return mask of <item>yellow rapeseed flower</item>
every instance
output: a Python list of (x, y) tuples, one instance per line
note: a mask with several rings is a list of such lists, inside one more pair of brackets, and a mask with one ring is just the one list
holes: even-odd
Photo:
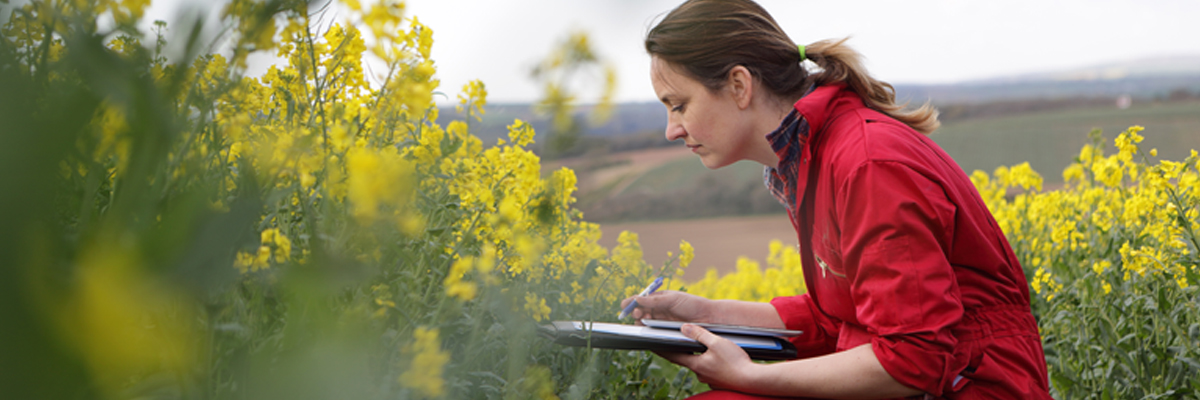
[(1137, 153), (1138, 149), (1137, 143), (1143, 142), (1144, 138), (1137, 133), (1145, 129), (1140, 126), (1133, 126), (1121, 133), (1114, 141), (1116, 146), (1119, 150), (1117, 157), (1123, 162), (1128, 163), (1132, 161), (1133, 155)]
[(692, 245), (685, 240), (681, 240), (680, 245), (680, 252), (679, 265), (681, 268), (685, 268), (689, 266), (691, 262), (694, 258), (694, 249)]
[(1109, 187), (1119, 187), (1122, 179), (1124, 170), (1120, 167), (1120, 163), (1117, 156), (1109, 156), (1099, 160), (1092, 165), (1092, 172), (1097, 179)]
[(462, 86), (462, 92), (458, 95), (459, 103), (456, 108), (459, 113), (465, 112), (478, 121), (482, 121), (482, 117), (486, 112), (484, 107), (487, 103), (487, 92), (486, 87), (482, 81), (478, 80), (472, 80)]
[(1024, 162), (1015, 166), (1008, 170), (1004, 180), (1006, 185), (1011, 186), (1020, 186), (1027, 190), (1033, 188), (1041, 192), (1042, 188), (1043, 178), (1035, 171), (1031, 168), (1028, 162)]
[(459, 258), (452, 264), (451, 268), (443, 282), (447, 296), (465, 301), (471, 300), (475, 298), (477, 291), (477, 287), (475, 283), (467, 281), (463, 281), (464, 275), (472, 270), (475, 259), (469, 256)]
[(1101, 152), (1097, 151), (1091, 144), (1087, 144), (1082, 147), (1079, 156), (1079, 162), (1084, 166), (1089, 166), (1093, 164), (1098, 158), (1102, 156)]
[(403, 353), (412, 357), (409, 368), (399, 376), (398, 381), (402, 386), (415, 390), (421, 397), (439, 397), (445, 395), (445, 384), (443, 376), (445, 365), (450, 361), (450, 354), (441, 349), (441, 343), (438, 337), (440, 331), (419, 326), (413, 333), (414, 340), (403, 349)]
[(537, 321), (542, 321), (548, 318), (551, 310), (547, 305), (545, 299), (541, 298), (532, 292), (528, 292), (525, 296), (525, 303), (524, 307), (525, 311), (529, 313), (529, 315)]
[(413, 193), (410, 189), (412, 174), (410, 164), (393, 152), (358, 147), (348, 150), (346, 168), (348, 188), (347, 196), (352, 205), (353, 216), (362, 223), (370, 223), (379, 217), (381, 208), (402, 209), (406, 206)]
[(66, 297), (59, 314), (54, 316), (68, 345), (76, 348), (84, 365), (101, 390), (111, 397), (117, 397), (127, 389), (130, 377), (158, 371), (181, 373), (192, 370), (202, 340), (193, 336), (194, 329), (188, 326), (194, 319), (189, 310), (164, 282), (153, 280), (140, 272), (142, 263), (134, 250), (115, 243), (98, 243), (85, 246), (78, 258), (78, 272), (70, 291), (63, 293)]
[(508, 136), (512, 142), (519, 146), (526, 146), (533, 142), (534, 131), (531, 125), (519, 119), (515, 119), (513, 124), (508, 126)]
[(1085, 172), (1083, 165), (1078, 163), (1071, 163), (1063, 172), (1062, 176), (1065, 183), (1081, 183), (1085, 178)]
[(519, 389), (521, 393), (521, 398), (543, 400), (559, 400), (559, 398), (554, 392), (555, 387), (552, 374), (549, 368), (539, 365), (535, 365), (527, 369), (524, 376), (520, 381)]

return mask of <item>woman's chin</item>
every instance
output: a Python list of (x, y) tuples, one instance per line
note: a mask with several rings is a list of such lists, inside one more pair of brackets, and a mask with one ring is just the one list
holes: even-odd
[(710, 154), (700, 155), (700, 160), (705, 167), (711, 170), (717, 170), (732, 163), (728, 161)]

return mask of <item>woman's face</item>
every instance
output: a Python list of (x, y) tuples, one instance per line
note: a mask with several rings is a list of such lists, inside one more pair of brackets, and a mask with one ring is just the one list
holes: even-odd
[(750, 124), (746, 123), (745, 116), (735, 99), (734, 91), (727, 85), (714, 93), (699, 82), (678, 72), (674, 66), (656, 57), (652, 57), (651, 78), (656, 95), (668, 109), (668, 123), (665, 135), (669, 141), (680, 139), (698, 156), (707, 168), (716, 169), (747, 158), (749, 151)]

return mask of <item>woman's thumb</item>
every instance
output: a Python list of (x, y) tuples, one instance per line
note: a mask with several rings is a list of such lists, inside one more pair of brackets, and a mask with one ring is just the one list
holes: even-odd
[(719, 338), (704, 328), (694, 324), (683, 324), (680, 330), (682, 334), (706, 346), (711, 346), (714, 340), (719, 340)]

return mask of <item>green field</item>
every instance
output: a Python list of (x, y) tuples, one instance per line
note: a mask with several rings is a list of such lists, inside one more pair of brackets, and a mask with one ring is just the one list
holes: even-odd
[(1111, 140), (1122, 131), (1132, 125), (1145, 126), (1145, 140), (1140, 146), (1145, 149), (1157, 148), (1161, 159), (1180, 160), (1186, 157), (1191, 149), (1200, 149), (1200, 102), (1178, 102), (1180, 103), (1142, 104), (1123, 110), (1112, 107), (1079, 109), (975, 119), (947, 123), (930, 136), (968, 172), (978, 169), (991, 173), (997, 166), (1018, 164), (1026, 161), (1050, 183), (1062, 181), (1061, 172), (1087, 142), (1087, 133), (1094, 128), (1102, 129), (1111, 155)]

